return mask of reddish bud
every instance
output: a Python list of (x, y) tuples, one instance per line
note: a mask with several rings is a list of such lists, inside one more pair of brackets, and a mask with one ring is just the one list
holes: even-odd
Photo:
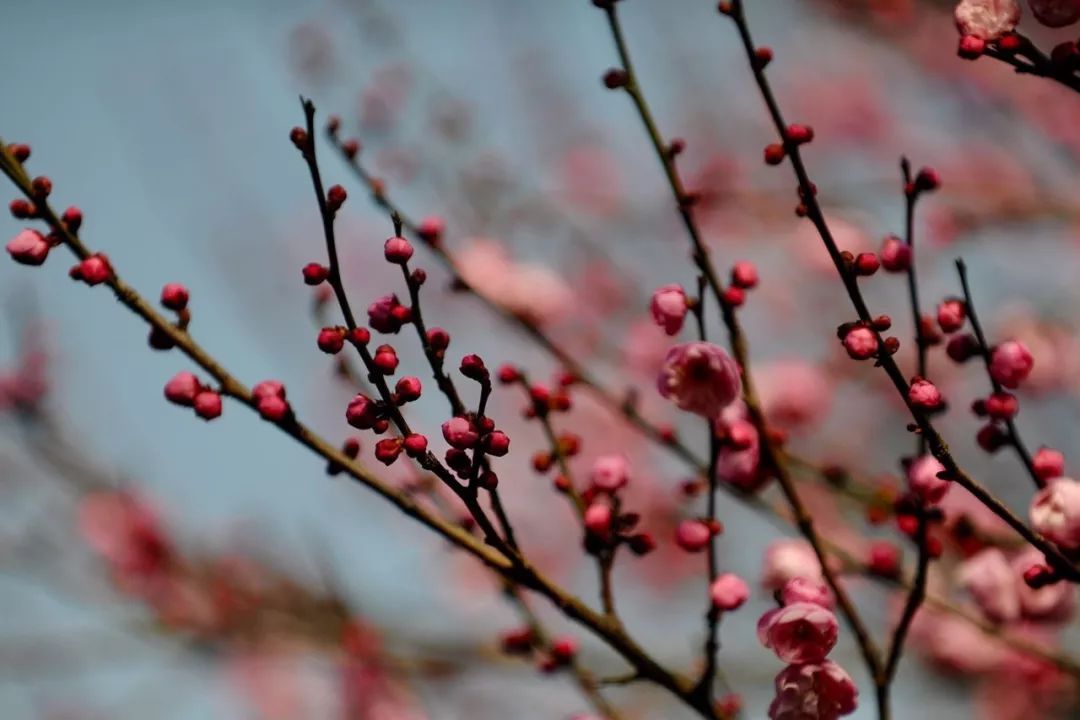
[(976, 435), (976, 439), (979, 446), (988, 453), (993, 453), (1009, 443), (1009, 436), (1006, 430), (994, 423), (990, 423), (981, 428)]
[(161, 295), (161, 304), (168, 309), (178, 312), (186, 308), (189, 300), (189, 292), (184, 285), (177, 283), (168, 283), (163, 287)]
[(766, 146), (764, 150), (764, 160), (767, 165), (775, 166), (781, 164), (786, 156), (786, 151), (783, 145), (779, 143), (773, 143)]
[(344, 203), (347, 198), (347, 192), (341, 185), (335, 184), (328, 189), (326, 197), (327, 207), (331, 213), (336, 213)]
[(731, 283), (735, 286), (747, 290), (755, 288), (759, 281), (759, 275), (756, 267), (752, 262), (746, 261), (739, 261), (733, 266), (731, 272)]
[(413, 433), (405, 437), (402, 444), (405, 451), (409, 456), (415, 458), (423, 456), (427, 452), (428, 440), (423, 434)]
[(733, 285), (724, 289), (722, 296), (722, 300), (725, 305), (731, 307), (741, 307), (745, 302), (745, 291), (741, 288)]
[(864, 252), (855, 257), (853, 264), (853, 268), (856, 274), (860, 276), (870, 276), (877, 272), (880, 266), (880, 261), (875, 253), (868, 252)]
[(623, 69), (612, 68), (605, 72), (603, 76), (603, 83), (605, 87), (612, 90), (622, 88), (628, 84), (629, 78), (628, 74)]
[(411, 402), (420, 398), (422, 391), (421, 381), (416, 376), (406, 376), (398, 380), (395, 390), (400, 403)]
[(309, 137), (307, 133), (302, 127), (295, 127), (291, 129), (289, 137), (292, 142), (297, 148), (303, 152), (307, 150)]
[(399, 364), (399, 360), (393, 347), (385, 344), (378, 347), (373, 357), (372, 364), (377, 371), (384, 375), (389, 375), (393, 374)]
[(46, 198), (52, 191), (52, 181), (47, 177), (43, 176), (39, 176), (32, 179), (31, 183), (31, 187), (35, 197), (42, 199)]
[(986, 414), (993, 419), (998, 420), (1006, 420), (1012, 418), (1017, 414), (1019, 407), (1018, 401), (1015, 395), (1007, 392), (995, 392), (986, 399), (985, 404)]
[(221, 395), (217, 392), (210, 390), (202, 390), (196, 394), (193, 400), (193, 405), (196, 415), (208, 421), (219, 417), (222, 413), (223, 405)]
[(951, 298), (942, 302), (937, 309), (937, 321), (942, 331), (946, 333), (952, 333), (957, 331), (962, 328), (966, 319), (966, 306), (963, 300)]
[(445, 224), (441, 217), (437, 216), (428, 216), (423, 218), (417, 229), (417, 233), (422, 240), (432, 246), (436, 247), (440, 245), (442, 236), (445, 230)]
[(509, 450), (510, 439), (505, 433), (499, 430), (495, 430), (484, 437), (483, 446), (486, 453), (496, 457), (501, 457), (506, 455)]
[(396, 264), (405, 264), (413, 255), (413, 248), (410, 242), (402, 237), (397, 236), (387, 239), (384, 245), (384, 255), (387, 261)]
[(31, 147), (26, 144), (10, 144), (8, 149), (12, 155), (18, 162), (23, 163), (31, 156)]
[(394, 463), (402, 451), (402, 441), (397, 438), (386, 438), (376, 443), (374, 453), (377, 460), (388, 466)]
[(793, 124), (788, 126), (786, 134), (789, 141), (797, 145), (805, 144), (813, 140), (814, 136), (814, 132), (812, 127), (805, 125), (797, 124)]
[(164, 394), (167, 400), (175, 404), (189, 407), (193, 405), (196, 395), (201, 391), (201, 384), (193, 373), (186, 371), (180, 371), (168, 381), (164, 389)]
[(355, 159), (359, 153), (361, 147), (359, 141), (354, 138), (344, 140), (341, 144), (341, 149), (344, 155), (350, 160)]
[(313, 262), (304, 266), (302, 270), (303, 277), (305, 284), (312, 286), (316, 286), (326, 281), (329, 276), (329, 269), (327, 266)]
[(23, 198), (16, 198), (10, 202), (9, 209), (12, 216), (17, 219), (28, 219), (32, 217), (36, 214), (36, 209), (33, 203)]
[(341, 351), (344, 345), (345, 337), (345, 330), (340, 327), (327, 327), (321, 329), (317, 336), (317, 345), (319, 349), (328, 354), (335, 354)]
[(358, 327), (348, 332), (347, 336), (350, 342), (356, 345), (365, 346), (370, 342), (370, 331), (366, 328), (362, 327)]
[(850, 357), (857, 360), (864, 360), (874, 356), (878, 350), (878, 338), (871, 329), (861, 326), (857, 326), (849, 330), (843, 338), (843, 345)]
[(1048, 447), (1042, 446), (1034, 455), (1032, 461), (1033, 467), (1037, 476), (1044, 481), (1054, 478), (1065, 476), (1065, 464), (1064, 455), (1059, 451)]
[(478, 382), (484, 382), (488, 380), (489, 374), (482, 359), (477, 355), (471, 354), (463, 357), (460, 366), (460, 372), (466, 377), (474, 380)]
[(977, 59), (985, 52), (986, 44), (983, 39), (972, 35), (965, 35), (960, 38), (957, 51), (958, 56), (964, 59), (973, 60)]
[(75, 233), (80, 229), (83, 221), (83, 215), (81, 211), (78, 207), (72, 206), (66, 209), (63, 214), (61, 219), (69, 231)]
[(108, 260), (103, 254), (98, 253), (88, 257), (72, 268), (69, 274), (73, 279), (81, 280), (92, 287), (108, 280), (112, 274), (112, 270)]
[(883, 241), (879, 254), (882, 267), (889, 272), (906, 272), (911, 264), (911, 247), (894, 235), (888, 235)]

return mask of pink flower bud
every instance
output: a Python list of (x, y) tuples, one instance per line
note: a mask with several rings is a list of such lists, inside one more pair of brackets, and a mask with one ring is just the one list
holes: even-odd
[(898, 578), (901, 570), (901, 552), (895, 545), (887, 541), (874, 541), (870, 544), (867, 562), (868, 570), (875, 575), (885, 578)]
[(629, 463), (625, 456), (618, 454), (599, 456), (593, 463), (590, 474), (590, 479), (593, 485), (599, 490), (610, 493), (615, 492), (626, 486), (629, 480)]
[(441, 217), (437, 216), (426, 216), (421, 222), (418, 228), (418, 233), (422, 240), (432, 246), (438, 246), (445, 229), (445, 224)]
[(1030, 517), (1033, 528), (1050, 540), (1069, 550), (1080, 548), (1080, 484), (1071, 478), (1060, 477), (1051, 481), (1034, 496), (1030, 509)]
[(345, 329), (338, 327), (327, 327), (321, 329), (317, 336), (317, 345), (319, 349), (328, 354), (335, 354), (339, 352), (343, 349), (345, 338)]
[(73, 279), (81, 280), (92, 287), (108, 280), (113, 273), (108, 259), (102, 254), (98, 253), (90, 256), (83, 260), (71, 270), (70, 274)]
[(551, 645), (551, 654), (554, 660), (561, 664), (566, 664), (573, 660), (578, 651), (578, 643), (577, 639), (571, 636), (562, 636), (554, 639)]
[(1017, 414), (1019, 405), (1016, 396), (1010, 393), (1004, 392), (991, 394), (985, 401), (985, 407), (986, 413), (990, 418), (998, 420), (1006, 420), (1012, 418)]
[(443, 423), (442, 427), (442, 431), (444, 438), (448, 444), (457, 449), (467, 449), (475, 447), (478, 440), (478, 433), (471, 423), (467, 418), (456, 416)]
[(347, 408), (345, 416), (349, 425), (359, 429), (372, 429), (378, 418), (378, 406), (375, 401), (363, 394), (357, 394), (350, 402)]
[(1015, 389), (1028, 377), (1034, 365), (1033, 356), (1025, 345), (1019, 341), (1011, 340), (997, 345), (991, 353), (990, 374), (992, 378), (1006, 388)]
[(275, 395), (265, 395), (256, 399), (256, 408), (262, 418), (271, 422), (280, 422), (289, 416), (290, 408), (288, 403), (283, 396)]
[(796, 124), (788, 125), (786, 132), (787, 139), (791, 142), (798, 145), (810, 142), (814, 136), (814, 132), (812, 127), (806, 125)]
[(844, 347), (850, 357), (857, 360), (864, 360), (874, 356), (877, 352), (879, 347), (876, 334), (869, 328), (861, 326), (850, 329), (844, 337), (843, 342)]
[(201, 389), (201, 384), (193, 373), (186, 371), (180, 371), (165, 384), (164, 393), (166, 399), (175, 404), (189, 407), (193, 405), (195, 397)]
[(801, 664), (823, 661), (836, 643), (839, 629), (837, 620), (832, 611), (817, 604), (800, 602), (769, 611), (759, 621), (757, 628), (759, 641), (767, 648), (772, 649), (779, 659), (788, 664)]
[(935, 505), (941, 501), (947, 493), (951, 485), (950, 481), (939, 478), (937, 474), (945, 470), (942, 464), (931, 455), (927, 454), (921, 456), (913, 461), (908, 468), (907, 473), (908, 484), (911, 491), (927, 505)]
[(737, 399), (741, 390), (741, 380), (737, 364), (721, 347), (706, 342), (691, 342), (672, 347), (668, 352), (658, 377), (658, 389), (661, 395), (672, 400), (679, 408), (708, 418), (715, 418), (726, 407)]
[(748, 261), (739, 261), (732, 267), (731, 274), (731, 284), (741, 289), (748, 290), (754, 288), (758, 284), (759, 280), (758, 270), (754, 264)]
[(206, 420), (211, 420), (220, 416), (223, 408), (221, 395), (215, 391), (209, 390), (202, 390), (195, 395), (193, 402), (193, 406), (196, 414), (200, 417)]
[(332, 185), (327, 191), (326, 198), (327, 206), (330, 212), (333, 213), (339, 210), (347, 198), (347, 191), (340, 185)]
[(906, 272), (911, 265), (911, 249), (907, 244), (894, 235), (889, 235), (883, 240), (879, 256), (883, 268), (889, 272)]
[(1048, 447), (1042, 446), (1034, 455), (1032, 460), (1035, 471), (1039, 478), (1045, 481), (1054, 478), (1061, 477), (1065, 472), (1065, 462), (1064, 455), (1059, 451)]
[(918, 378), (913, 380), (908, 391), (908, 398), (912, 405), (923, 410), (934, 410), (940, 408), (943, 402), (942, 395), (936, 386), (928, 380)]
[(284, 399), (286, 396), (286, 391), (284, 386), (280, 381), (272, 380), (258, 382), (252, 389), (252, 394), (255, 400), (259, 400), (268, 397), (275, 396)]
[(384, 245), (384, 254), (387, 261), (396, 264), (405, 264), (412, 256), (414, 251), (410, 242), (402, 237), (397, 236), (387, 239)]
[(422, 389), (421, 382), (418, 377), (411, 376), (407, 376), (399, 379), (396, 385), (395, 391), (398, 397), (399, 402), (403, 403), (415, 401), (421, 397)]
[(1076, 584), (1063, 580), (1045, 565), (1045, 558), (1041, 552), (1030, 546), (1018, 554), (1012, 561), (1012, 570), (1019, 596), (1022, 618), (1044, 622), (1064, 622), (1071, 618), (1075, 610)]
[(500, 457), (504, 456), (508, 453), (510, 441), (509, 437), (502, 430), (495, 430), (484, 437), (483, 447), (486, 453), (496, 457)]
[(681, 330), (688, 310), (686, 294), (681, 286), (676, 284), (669, 284), (656, 289), (653, 293), (650, 305), (650, 309), (655, 323), (664, 329), (667, 334), (673, 336)]
[(709, 527), (702, 520), (688, 519), (680, 522), (676, 529), (675, 541), (678, 546), (687, 552), (694, 553), (700, 552), (706, 549), (713, 534)]
[(719, 576), (711, 585), (709, 591), (713, 606), (724, 611), (732, 611), (743, 605), (749, 596), (749, 588), (746, 582), (739, 576), (731, 573), (726, 573)]
[(402, 451), (402, 441), (397, 438), (386, 438), (376, 443), (374, 453), (377, 460), (388, 466), (394, 463)]
[(379, 298), (369, 306), (368, 311), (369, 323), (372, 328), (381, 333), (397, 333), (405, 322), (402, 318), (402, 314), (397, 309), (402, 307), (396, 295), (391, 294)]
[(428, 329), (426, 336), (427, 342), (433, 351), (438, 352), (445, 351), (450, 343), (450, 335), (446, 330), (437, 327)]
[(377, 371), (384, 375), (389, 375), (393, 374), (399, 364), (399, 360), (393, 347), (389, 345), (382, 345), (377, 348), (372, 360), (372, 364)]
[(186, 308), (189, 300), (189, 292), (184, 285), (177, 283), (168, 283), (163, 287), (161, 295), (161, 304), (168, 309), (179, 312)]
[(941, 303), (937, 309), (937, 321), (943, 332), (948, 333), (956, 332), (963, 326), (966, 319), (966, 306), (963, 301), (956, 299), (950, 299)]
[(416, 433), (412, 433), (404, 438), (403, 443), (403, 447), (405, 451), (409, 456), (414, 458), (422, 456), (427, 452), (428, 442), (426, 436)]
[(612, 511), (610, 506), (603, 502), (596, 502), (587, 507), (584, 514), (584, 524), (586, 529), (595, 536), (602, 539), (608, 539), (611, 530), (612, 518)]
[(49, 242), (37, 230), (26, 229), (19, 232), (12, 240), (7, 243), (6, 248), (14, 261), (23, 265), (38, 266), (44, 263), (50, 249)]
[(479, 382), (483, 382), (487, 380), (489, 375), (486, 367), (482, 359), (477, 354), (469, 354), (462, 358), (459, 369), (463, 376)]
[(958, 42), (957, 55), (963, 59), (974, 60), (979, 58), (984, 54), (986, 47), (986, 41), (979, 37), (972, 35), (963, 35)]

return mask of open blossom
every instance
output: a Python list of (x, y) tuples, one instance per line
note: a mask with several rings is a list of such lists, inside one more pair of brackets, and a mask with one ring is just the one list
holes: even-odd
[(773, 542), (767, 547), (764, 555), (762, 584), (766, 589), (779, 590), (792, 578), (801, 577), (816, 582), (823, 582), (823, 576), (821, 566), (813, 549), (804, 539), (781, 539)]
[(950, 481), (939, 478), (937, 474), (944, 470), (943, 465), (931, 455), (927, 454), (915, 459), (908, 468), (907, 475), (908, 484), (912, 492), (928, 505), (935, 505), (941, 501), (949, 491), (951, 485)]
[(1024, 344), (1015, 340), (1010, 340), (1002, 343), (995, 347), (992, 352), (989, 372), (992, 378), (1007, 388), (1015, 389), (1024, 381), (1031, 372), (1034, 366), (1033, 356)]
[(1080, 484), (1071, 478), (1063, 477), (1053, 480), (1033, 497), (1030, 512), (1030, 519), (1035, 530), (1066, 549), (1080, 548)]
[(779, 659), (786, 663), (798, 664), (822, 661), (836, 644), (839, 628), (837, 620), (832, 611), (815, 603), (797, 602), (765, 613), (759, 621), (757, 631), (760, 642), (766, 647), (772, 649)]
[(1062, 580), (1036, 589), (1031, 587), (1023, 580), (1023, 573), (1033, 566), (1045, 564), (1045, 556), (1034, 547), (1029, 547), (1017, 555), (1012, 562), (1012, 569), (1018, 593), (1021, 612), (1025, 619), (1048, 622), (1064, 622), (1072, 617), (1075, 607), (1076, 584)]
[(996, 548), (987, 548), (966, 560), (957, 571), (958, 582), (970, 595), (984, 615), (993, 622), (1008, 622), (1016, 620), (1020, 614), (1020, 603), (1019, 586), (1023, 581), (1006, 558), (1002, 551)]
[(672, 400), (681, 409), (709, 418), (715, 418), (740, 395), (741, 385), (739, 370), (734, 360), (719, 346), (706, 342), (692, 342), (674, 346), (668, 352), (658, 378), (658, 389), (661, 395)]
[(675, 335), (682, 329), (688, 309), (686, 293), (679, 284), (669, 284), (654, 290), (650, 304), (650, 310), (656, 324), (662, 327), (668, 335)]
[(50, 244), (38, 231), (31, 229), (24, 229), (6, 244), (6, 249), (16, 262), (26, 265), (40, 265), (45, 261), (50, 249)]
[(975, 37), (985, 41), (994, 41), (1002, 35), (1013, 30), (1020, 20), (1021, 8), (1018, 0), (962, 0), (957, 6), (954, 15), (956, 24), (961, 35)]
[(776, 696), (769, 708), (769, 719), (774, 720), (832, 720), (851, 713), (856, 709), (858, 691), (851, 677), (838, 665), (826, 660), (820, 663), (792, 665), (780, 672), (775, 679)]

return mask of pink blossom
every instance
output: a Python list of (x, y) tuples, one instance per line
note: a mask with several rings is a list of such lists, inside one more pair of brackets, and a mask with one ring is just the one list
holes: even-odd
[(829, 588), (825, 583), (802, 577), (794, 577), (786, 582), (781, 591), (781, 601), (785, 606), (797, 603), (813, 603), (829, 609), (834, 608), (834, 599)]
[(739, 370), (734, 360), (719, 346), (705, 342), (692, 342), (674, 346), (668, 352), (657, 380), (658, 389), (661, 395), (672, 400), (681, 409), (709, 418), (716, 418), (723, 409), (736, 400), (741, 390)]
[(667, 335), (672, 336), (678, 333), (682, 329), (688, 309), (686, 293), (679, 284), (669, 284), (656, 289), (653, 293), (650, 304), (650, 309), (655, 323), (664, 329)]
[(387, 333), (397, 333), (401, 328), (403, 324), (397, 308), (401, 307), (401, 303), (395, 294), (390, 294), (381, 297), (374, 301), (368, 308), (369, 325), (378, 332)]
[(821, 421), (828, 412), (831, 404), (832, 391), (830, 378), (822, 369), (805, 361), (796, 359), (776, 362), (761, 366), (755, 374), (761, 403), (770, 423), (789, 429), (804, 428)]
[(944, 471), (942, 464), (931, 455), (927, 454), (915, 459), (910, 465), (907, 472), (908, 487), (925, 503), (929, 505), (936, 505), (945, 497), (951, 486), (951, 482), (938, 477), (938, 473)]
[(1023, 579), (1023, 573), (1035, 564), (1045, 564), (1045, 557), (1037, 548), (1029, 547), (1014, 557), (1011, 565), (1018, 592), (1021, 611), (1025, 618), (1038, 621), (1064, 622), (1072, 617), (1075, 607), (1076, 584), (1065, 581), (1061, 581), (1036, 589), (1030, 587)]
[(1065, 472), (1065, 461), (1063, 453), (1055, 449), (1044, 446), (1037, 450), (1032, 459), (1032, 463), (1035, 471), (1040, 479), (1045, 480), (1062, 476)]
[(1080, 18), (1080, 0), (1027, 0), (1034, 17), (1042, 24), (1052, 28), (1064, 27), (1077, 22)]
[(566, 316), (574, 306), (574, 294), (559, 276), (545, 266), (515, 261), (500, 241), (483, 238), (474, 238), (458, 254), (458, 269), (462, 280), (480, 294), (515, 314), (541, 324), (552, 322)]
[(1030, 512), (1030, 519), (1035, 530), (1066, 549), (1080, 548), (1080, 484), (1071, 478), (1063, 477), (1053, 480), (1033, 497)]
[(816, 582), (823, 582), (823, 576), (821, 566), (813, 549), (804, 539), (782, 539), (771, 542), (764, 553), (762, 585), (769, 590), (780, 590), (791, 578), (800, 577)]
[(620, 454), (612, 454), (598, 457), (593, 463), (590, 476), (591, 481), (597, 489), (607, 492), (614, 492), (626, 486), (629, 480), (629, 463), (626, 457)]
[(108, 562), (119, 582), (132, 591), (141, 594), (149, 590), (148, 585), (160, 579), (169, 565), (172, 554), (171, 545), (152, 508), (135, 495), (119, 491), (95, 491), (85, 496), (81, 501), (78, 512), (79, 528), (87, 543)]
[(985, 41), (992, 41), (1013, 30), (1019, 22), (1021, 13), (1019, 0), (961, 0), (955, 10), (954, 17), (959, 32), (964, 36), (972, 36)]
[(769, 719), (774, 720), (835, 720), (841, 716), (850, 714), (856, 709), (858, 692), (852, 679), (839, 665), (826, 660), (818, 663), (789, 666), (779, 673), (775, 680), (776, 696), (769, 708)]
[(741, 606), (749, 597), (749, 588), (746, 582), (739, 576), (731, 573), (726, 573), (719, 576), (710, 586), (710, 595), (714, 607), (726, 611), (734, 610)]
[(1002, 343), (994, 348), (991, 355), (990, 372), (991, 377), (1006, 388), (1015, 389), (1024, 381), (1031, 372), (1034, 366), (1033, 356), (1024, 344), (1015, 340), (1010, 340)]
[(929, 381), (921, 378), (916, 378), (911, 384), (908, 391), (908, 397), (911, 404), (918, 408), (925, 410), (933, 410), (939, 408), (943, 401), (941, 393), (935, 385)]
[(832, 611), (815, 603), (799, 602), (766, 612), (759, 621), (757, 628), (759, 641), (767, 648), (771, 648), (781, 661), (791, 664), (799, 664), (822, 661), (835, 645), (838, 637), (838, 622)]
[(987, 619), (998, 623), (1015, 621), (1020, 615), (1020, 600), (1018, 582), (1023, 583), (1001, 550), (994, 548), (987, 548), (968, 559), (957, 569), (957, 578), (959, 585), (969, 593)]

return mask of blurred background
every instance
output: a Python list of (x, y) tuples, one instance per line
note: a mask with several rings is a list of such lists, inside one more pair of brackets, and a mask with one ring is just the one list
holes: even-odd
[[(281, 378), (299, 415), (336, 442), (351, 434), (341, 415), (355, 388), (314, 345), (317, 309), (298, 269), (325, 256), (309, 178), (287, 132), (302, 123), (301, 92), (362, 143), (361, 160), (411, 215), (445, 217), (448, 243), (479, 284), (512, 266), (538, 297), (501, 290), (620, 393), (635, 387), (640, 409), (703, 453), (705, 437), (656, 396), (653, 377), (668, 341), (647, 317), (648, 296), (660, 284), (694, 284), (687, 242), (657, 162), (629, 101), (599, 81), (617, 59), (603, 16), (588, 2), (300, 0), (165, 3), (4, 0), (0, 68), (0, 138), (32, 145), (31, 171), (54, 179), (54, 203), (83, 208), (83, 238), (149, 298), (170, 280), (191, 288), (194, 336), (244, 382)], [(178, 353), (149, 352), (144, 327), (105, 292), (71, 282), (59, 257), (37, 270), (0, 262), (0, 357), (10, 386), (38, 390), (0, 403), (0, 715), (4, 718), (568, 718), (589, 708), (570, 681), (499, 653), (499, 636), (522, 622), (489, 577), (363, 489), (326, 473), (318, 460), (236, 405), (206, 424), (161, 398), (164, 381), (190, 364)], [(777, 53), (769, 72), (788, 118), (817, 130), (805, 154), (842, 247), (859, 252), (904, 229), (899, 156), (939, 171), (944, 188), (920, 205), (916, 231), (924, 310), (960, 291), (952, 261), (963, 256), (990, 338), (1023, 337), (1036, 355), (1036, 374), (1022, 396), (1021, 428), (1029, 446), (1050, 445), (1070, 453), (1077, 412), (1076, 278), (1080, 232), (1080, 97), (1046, 81), (1016, 76), (1004, 64), (957, 60), (949, 2), (763, 0), (748, 4), (756, 39)], [(762, 278), (741, 314), (765, 396), (775, 410), (813, 387), (815, 416), (790, 412), (791, 448), (818, 463), (842, 465), (888, 496), (912, 442), (892, 390), (872, 368), (844, 360), (833, 330), (852, 313), (816, 236), (792, 212), (796, 197), (789, 171), (764, 167), (760, 149), (774, 139), (731, 26), (709, 2), (628, 0), (620, 6), (631, 53), (663, 134), (687, 140), (680, 164), (688, 186), (702, 194), (699, 217), (719, 268), (753, 259)], [(675, 667), (692, 667), (701, 641), (702, 563), (672, 547), (671, 528), (702, 505), (683, 490), (691, 472), (581, 393), (559, 424), (582, 438), (580, 473), (598, 453), (623, 452), (634, 461), (634, 503), (661, 546), (647, 558), (621, 557), (614, 576), (623, 613), (644, 644)], [(530, 463), (544, 436), (520, 415), (525, 400), (510, 389), (496, 391), (491, 412), (515, 443), (497, 468), (512, 518), (542, 566), (590, 600), (596, 588), (569, 510)], [(896, 718), (1007, 717), (997, 668), (973, 668), (947, 654), (979, 654), (990, 641), (973, 630), (944, 649), (916, 636), (895, 692)], [(445, 269), (421, 248), (427, 321), (452, 333), (451, 363), (470, 351), (549, 380), (560, 368), (519, 329), (452, 285)], [(355, 307), (402, 288), (380, 253), (392, 226), (329, 145), (322, 145), (323, 178), (351, 191), (339, 223), (346, 278)], [(1031, 488), (1014, 456), (979, 451), (968, 404), (988, 390), (978, 367), (956, 368), (937, 348), (930, 369), (954, 407), (940, 425), (965, 468), (1025, 514)], [(759, 588), (749, 605), (723, 622), (720, 670), (753, 719), (764, 717), (779, 664), (754, 638), (755, 620), (773, 601)], [(722, 565), (757, 583), (769, 543), (794, 533), (724, 497)], [(899, 537), (805, 479), (826, 532), (857, 552), (871, 537)], [(902, 342), (911, 328), (903, 277), (880, 274), (864, 285), (874, 311), (891, 314)], [(660, 690), (633, 684), (607, 693), (631, 718), (687, 718)], [(583, 660), (602, 677), (621, 673), (619, 660), (536, 602), (553, 632), (581, 635)], [(856, 577), (851, 587), (883, 636), (896, 598)], [(835, 656), (864, 692), (858, 717), (873, 717), (871, 687), (846, 631)], [(446, 407), (433, 393), (410, 410), (436, 446)], [(404, 335), (396, 341), (405, 370), (427, 379), (422, 356)], [(172, 571), (167, 588), (146, 589), (141, 572), (166, 557)], [(1074, 630), (1055, 626), (1038, 637), (1067, 649)], [(1025, 716), (1077, 717), (1068, 700)], [(4, 215), (0, 236), (11, 237), (23, 224)], [(1024, 28), (1047, 43), (1068, 35)], [(225, 605), (244, 622), (219, 623)], [(387, 475), (412, 483), (400, 462)], [(140, 537), (138, 558), (121, 545)]]

